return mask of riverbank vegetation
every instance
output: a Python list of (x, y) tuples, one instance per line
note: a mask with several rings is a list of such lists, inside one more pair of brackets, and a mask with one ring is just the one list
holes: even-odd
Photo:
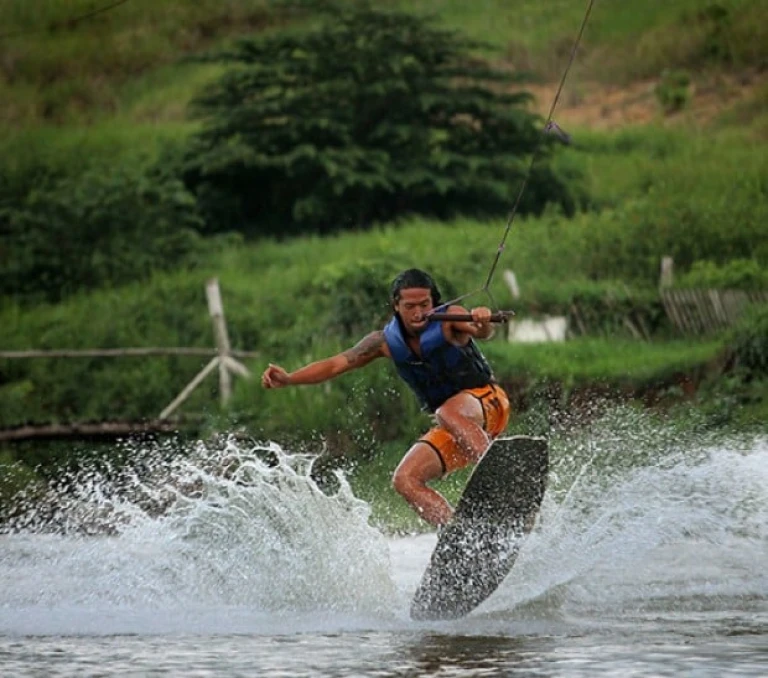
[[(266, 45), (298, 48), (307, 35), (335, 37), (335, 50), (347, 43), (326, 12), (352, 13), (346, 3), (244, 1), (159, 4), (135, 0), (81, 22), (67, 21), (92, 9), (89, 3), (45, 2), (33, 13), (28, 2), (11, 0), (0, 7), (6, 37), (0, 45), (0, 178), (0, 346), (3, 350), (213, 345), (203, 289), (207, 278), (219, 277), (233, 348), (259, 351), (263, 358), (245, 361), (256, 376), (270, 360), (290, 368), (348, 346), (387, 317), (387, 284), (398, 270), (415, 265), (432, 271), (449, 298), (483, 287), (543, 120), (545, 86), (559, 78), (584, 9), (584, 3), (423, 0), (386, 11), (392, 46), (420, 26), (429, 27), (420, 62), (399, 51), (397, 61), (373, 52), (362, 80), (378, 95), (417, 91), (421, 109), (438, 111), (418, 128), (392, 122), (385, 105), (365, 111), (375, 123), (361, 132), (348, 107), (314, 107), (303, 123), (295, 108), (275, 108), (298, 123), (276, 131), (277, 154), (248, 140), (247, 109), (219, 105), (217, 122), (191, 115), (190, 102), (233, 92), (234, 76), (215, 54), (256, 54)], [(767, 38), (764, 3), (748, 0), (654, 2), (639, 13), (617, 2), (596, 6), (564, 93), (570, 112), (598, 85), (629, 88), (644, 81), (656, 106), (642, 124), (605, 127), (573, 114), (573, 124), (554, 115), (571, 136), (569, 145), (551, 138), (534, 179), (533, 199), (513, 221), (490, 291), (496, 304), (526, 318), (569, 315), (575, 336), (563, 344), (536, 346), (506, 343), (502, 328), (486, 350), (516, 406), (515, 431), (541, 432), (578, 424), (595, 402), (634, 403), (664, 411), (696, 407), (702, 426), (759, 429), (768, 414), (768, 334), (765, 312), (755, 311), (728, 333), (683, 338), (667, 317), (657, 289), (661, 258), (674, 258), (677, 287), (765, 289), (768, 283), (768, 158), (755, 150), (768, 139)], [(322, 453), (330, 468), (354, 457), (371, 470), (388, 467), (427, 422), (386, 364), (376, 365), (324, 386), (265, 393), (255, 380), (238, 379), (230, 406), (221, 409), (213, 377), (186, 402), (181, 413), (195, 416), (193, 436), (228, 431)], [(202, 366), (199, 357), (0, 361), (0, 428), (47, 422), (154, 418)], [(19, 445), (1, 449), (6, 464), (4, 500), (45, 466), (81, 454), (84, 444), (45, 453)], [(697, 88), (735, 79), (750, 85), (723, 105), (704, 119), (697, 115)], [(452, 105), (457, 119), (492, 121), (497, 137), (445, 127)], [(339, 82), (326, 78), (327, 91), (269, 82), (305, 102), (338, 90)], [(491, 78), (490, 88), (449, 90), (450, 74)], [(500, 274), (513, 269), (522, 293), (515, 299)], [(257, 92), (241, 59), (237, 86)], [(277, 165), (267, 191), (259, 194), (264, 168)], [(355, 20), (371, 22), (383, 6), (374, 3)], [(242, 211), (243, 196), (257, 199), (259, 210)], [(476, 175), (475, 194), (457, 190)], [(260, 121), (274, 101), (259, 101)], [(467, 299), (468, 304), (488, 303), (484, 293)], [(441, 44), (442, 61), (429, 50)]]

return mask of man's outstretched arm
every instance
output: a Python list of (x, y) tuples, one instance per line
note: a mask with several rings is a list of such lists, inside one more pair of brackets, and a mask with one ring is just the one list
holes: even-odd
[(365, 366), (374, 359), (388, 356), (385, 339), (382, 331), (375, 331), (365, 337), (353, 347), (341, 353), (309, 364), (289, 373), (278, 365), (270, 364), (262, 375), (262, 385), (266, 388), (277, 388), (294, 385), (304, 385), (321, 383), (349, 371)]

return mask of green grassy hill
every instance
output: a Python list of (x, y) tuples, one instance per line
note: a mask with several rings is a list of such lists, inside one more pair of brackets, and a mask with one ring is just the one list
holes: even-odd
[[(198, 88), (216, 72), (210, 67), (184, 63), (185, 57), (255, 31), (284, 30), (306, 19), (267, 0), (199, 0), (193, 3), (175, 1), (129, 0), (107, 11), (92, 13), (113, 3), (90, 0), (7, 0), (0, 5), (0, 120), (6, 130), (39, 125), (80, 125), (108, 121), (125, 126), (181, 124), (185, 118), (185, 105)], [(714, 72), (747, 72), (768, 66), (768, 6), (764, 0), (724, 0), (709, 2), (698, 0), (644, 0), (642, 10), (622, 0), (595, 1), (569, 85), (572, 92), (592, 81), (625, 87), (637, 80), (658, 78), (669, 69), (689, 69), (696, 80)], [(483, 52), (542, 82), (558, 80), (587, 8), (585, 0), (417, 0), (393, 3), (399, 7), (432, 14), (447, 27), (463, 32), (489, 45)]]

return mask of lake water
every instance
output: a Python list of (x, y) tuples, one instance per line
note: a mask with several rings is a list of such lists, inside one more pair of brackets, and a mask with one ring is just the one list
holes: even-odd
[(390, 676), (617, 676), (768, 676), (768, 439), (715, 444), (656, 430), (647, 435), (628, 426), (553, 441), (552, 475), (540, 520), (509, 577), (490, 599), (465, 619), (449, 622), (414, 622), (409, 619), (408, 606), (435, 543), (434, 534), (389, 538), (369, 525), (370, 510), (343, 482), (338, 493), (326, 497), (308, 477), (306, 459), (272, 449), (277, 465), (233, 443), (215, 451), (201, 449), (189, 458), (144, 465), (127, 474), (85, 473), (75, 481), (76, 497), (52, 489), (50, 509), (28, 517), (0, 538), (0, 676)]

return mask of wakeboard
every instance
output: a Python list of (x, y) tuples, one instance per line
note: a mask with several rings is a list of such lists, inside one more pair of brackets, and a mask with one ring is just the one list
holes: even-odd
[(430, 561), (412, 601), (411, 617), (418, 620), (456, 619), (468, 614), (494, 592), (512, 568), (525, 536), (532, 530), (545, 492), (548, 470), (548, 446), (545, 438), (516, 436), (494, 441), (476, 466), (457, 505), (451, 521), (442, 528)]

